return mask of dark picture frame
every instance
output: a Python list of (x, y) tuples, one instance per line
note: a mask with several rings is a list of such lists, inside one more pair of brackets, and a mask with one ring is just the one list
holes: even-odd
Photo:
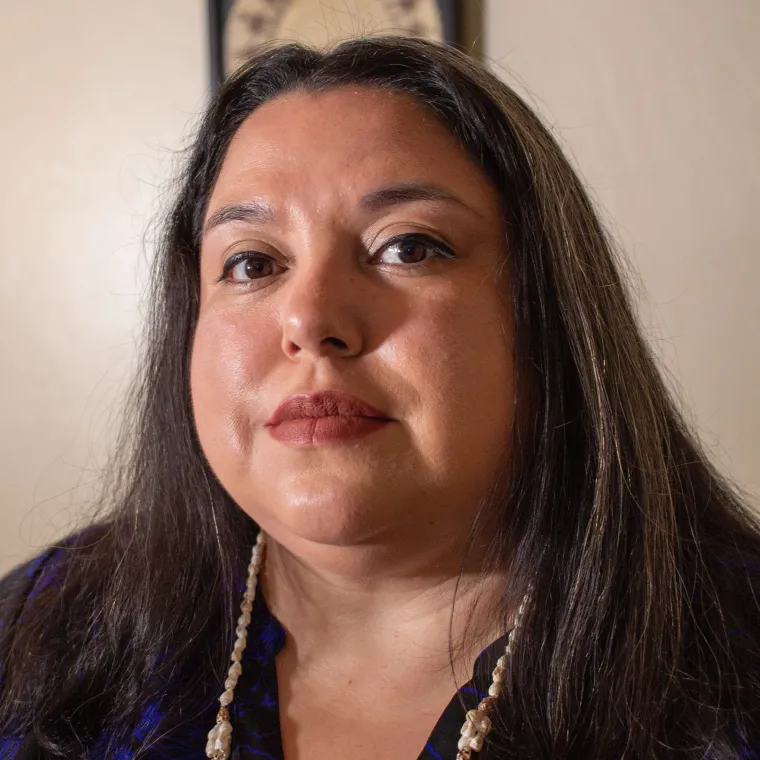
[[(207, 0), (209, 40), (209, 68), (211, 89), (215, 91), (223, 80), (224, 72), (224, 31), (227, 17), (234, 4), (234, 0)], [(444, 38), (447, 43), (459, 46), (476, 47), (477, 41), (472, 34), (467, 33), (468, 28), (472, 26), (471, 13), (465, 13), (466, 0), (436, 0), (440, 11)], [(480, 1), (476, 0), (475, 5), (480, 6)]]

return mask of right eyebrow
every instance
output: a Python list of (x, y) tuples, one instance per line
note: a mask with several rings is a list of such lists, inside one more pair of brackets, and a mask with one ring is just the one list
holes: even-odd
[(203, 230), (203, 237), (214, 228), (231, 221), (239, 221), (251, 223), (270, 223), (274, 221), (276, 215), (272, 207), (262, 201), (231, 204), (222, 207), (216, 211), (208, 218)]

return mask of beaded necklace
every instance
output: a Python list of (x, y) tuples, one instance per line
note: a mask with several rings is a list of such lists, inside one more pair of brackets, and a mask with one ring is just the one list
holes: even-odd
[[(247, 628), (250, 622), (260, 568), (262, 563), (265, 544), (265, 533), (260, 531), (252, 550), (245, 590), (236, 629), (236, 639), (231, 656), (232, 663), (224, 684), (224, 690), (219, 698), (220, 708), (217, 715), (216, 725), (209, 731), (205, 755), (212, 760), (228, 760), (231, 748), (232, 726), (230, 722), (229, 707), (234, 697), (234, 691), (242, 671), (241, 659), (247, 643)], [(491, 717), (504, 683), (504, 675), (508, 660), (514, 650), (515, 635), (521, 623), (530, 592), (524, 596), (516, 614), (513, 628), (508, 635), (504, 654), (500, 656), (494, 669), (487, 697), (482, 700), (476, 709), (469, 710), (461, 730), (456, 760), (471, 760), (472, 753), (482, 751), (485, 739), (492, 728)]]

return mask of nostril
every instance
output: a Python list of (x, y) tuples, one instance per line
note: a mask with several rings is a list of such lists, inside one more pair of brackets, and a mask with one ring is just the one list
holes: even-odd
[(342, 340), (334, 337), (329, 337), (324, 340), (339, 348), (348, 348), (347, 344)]

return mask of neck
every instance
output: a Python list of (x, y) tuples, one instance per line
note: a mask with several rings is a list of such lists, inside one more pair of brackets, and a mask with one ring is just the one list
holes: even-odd
[(482, 572), (482, 556), (475, 552), (462, 570), (463, 545), (454, 541), (408, 547), (401, 551), (380, 546), (344, 547), (311, 546), (296, 554), (269, 536), (260, 587), (271, 610), (287, 631), (289, 641), (295, 642), (299, 666), (307, 668), (318, 662), (320, 667), (341, 668), (341, 662), (353, 662), (369, 657), (375, 662), (397, 661), (412, 674), (451, 672), (452, 663), (459, 686), (469, 680), (476, 655), (486, 646), (505, 632), (499, 601), (506, 582), (503, 572)]

